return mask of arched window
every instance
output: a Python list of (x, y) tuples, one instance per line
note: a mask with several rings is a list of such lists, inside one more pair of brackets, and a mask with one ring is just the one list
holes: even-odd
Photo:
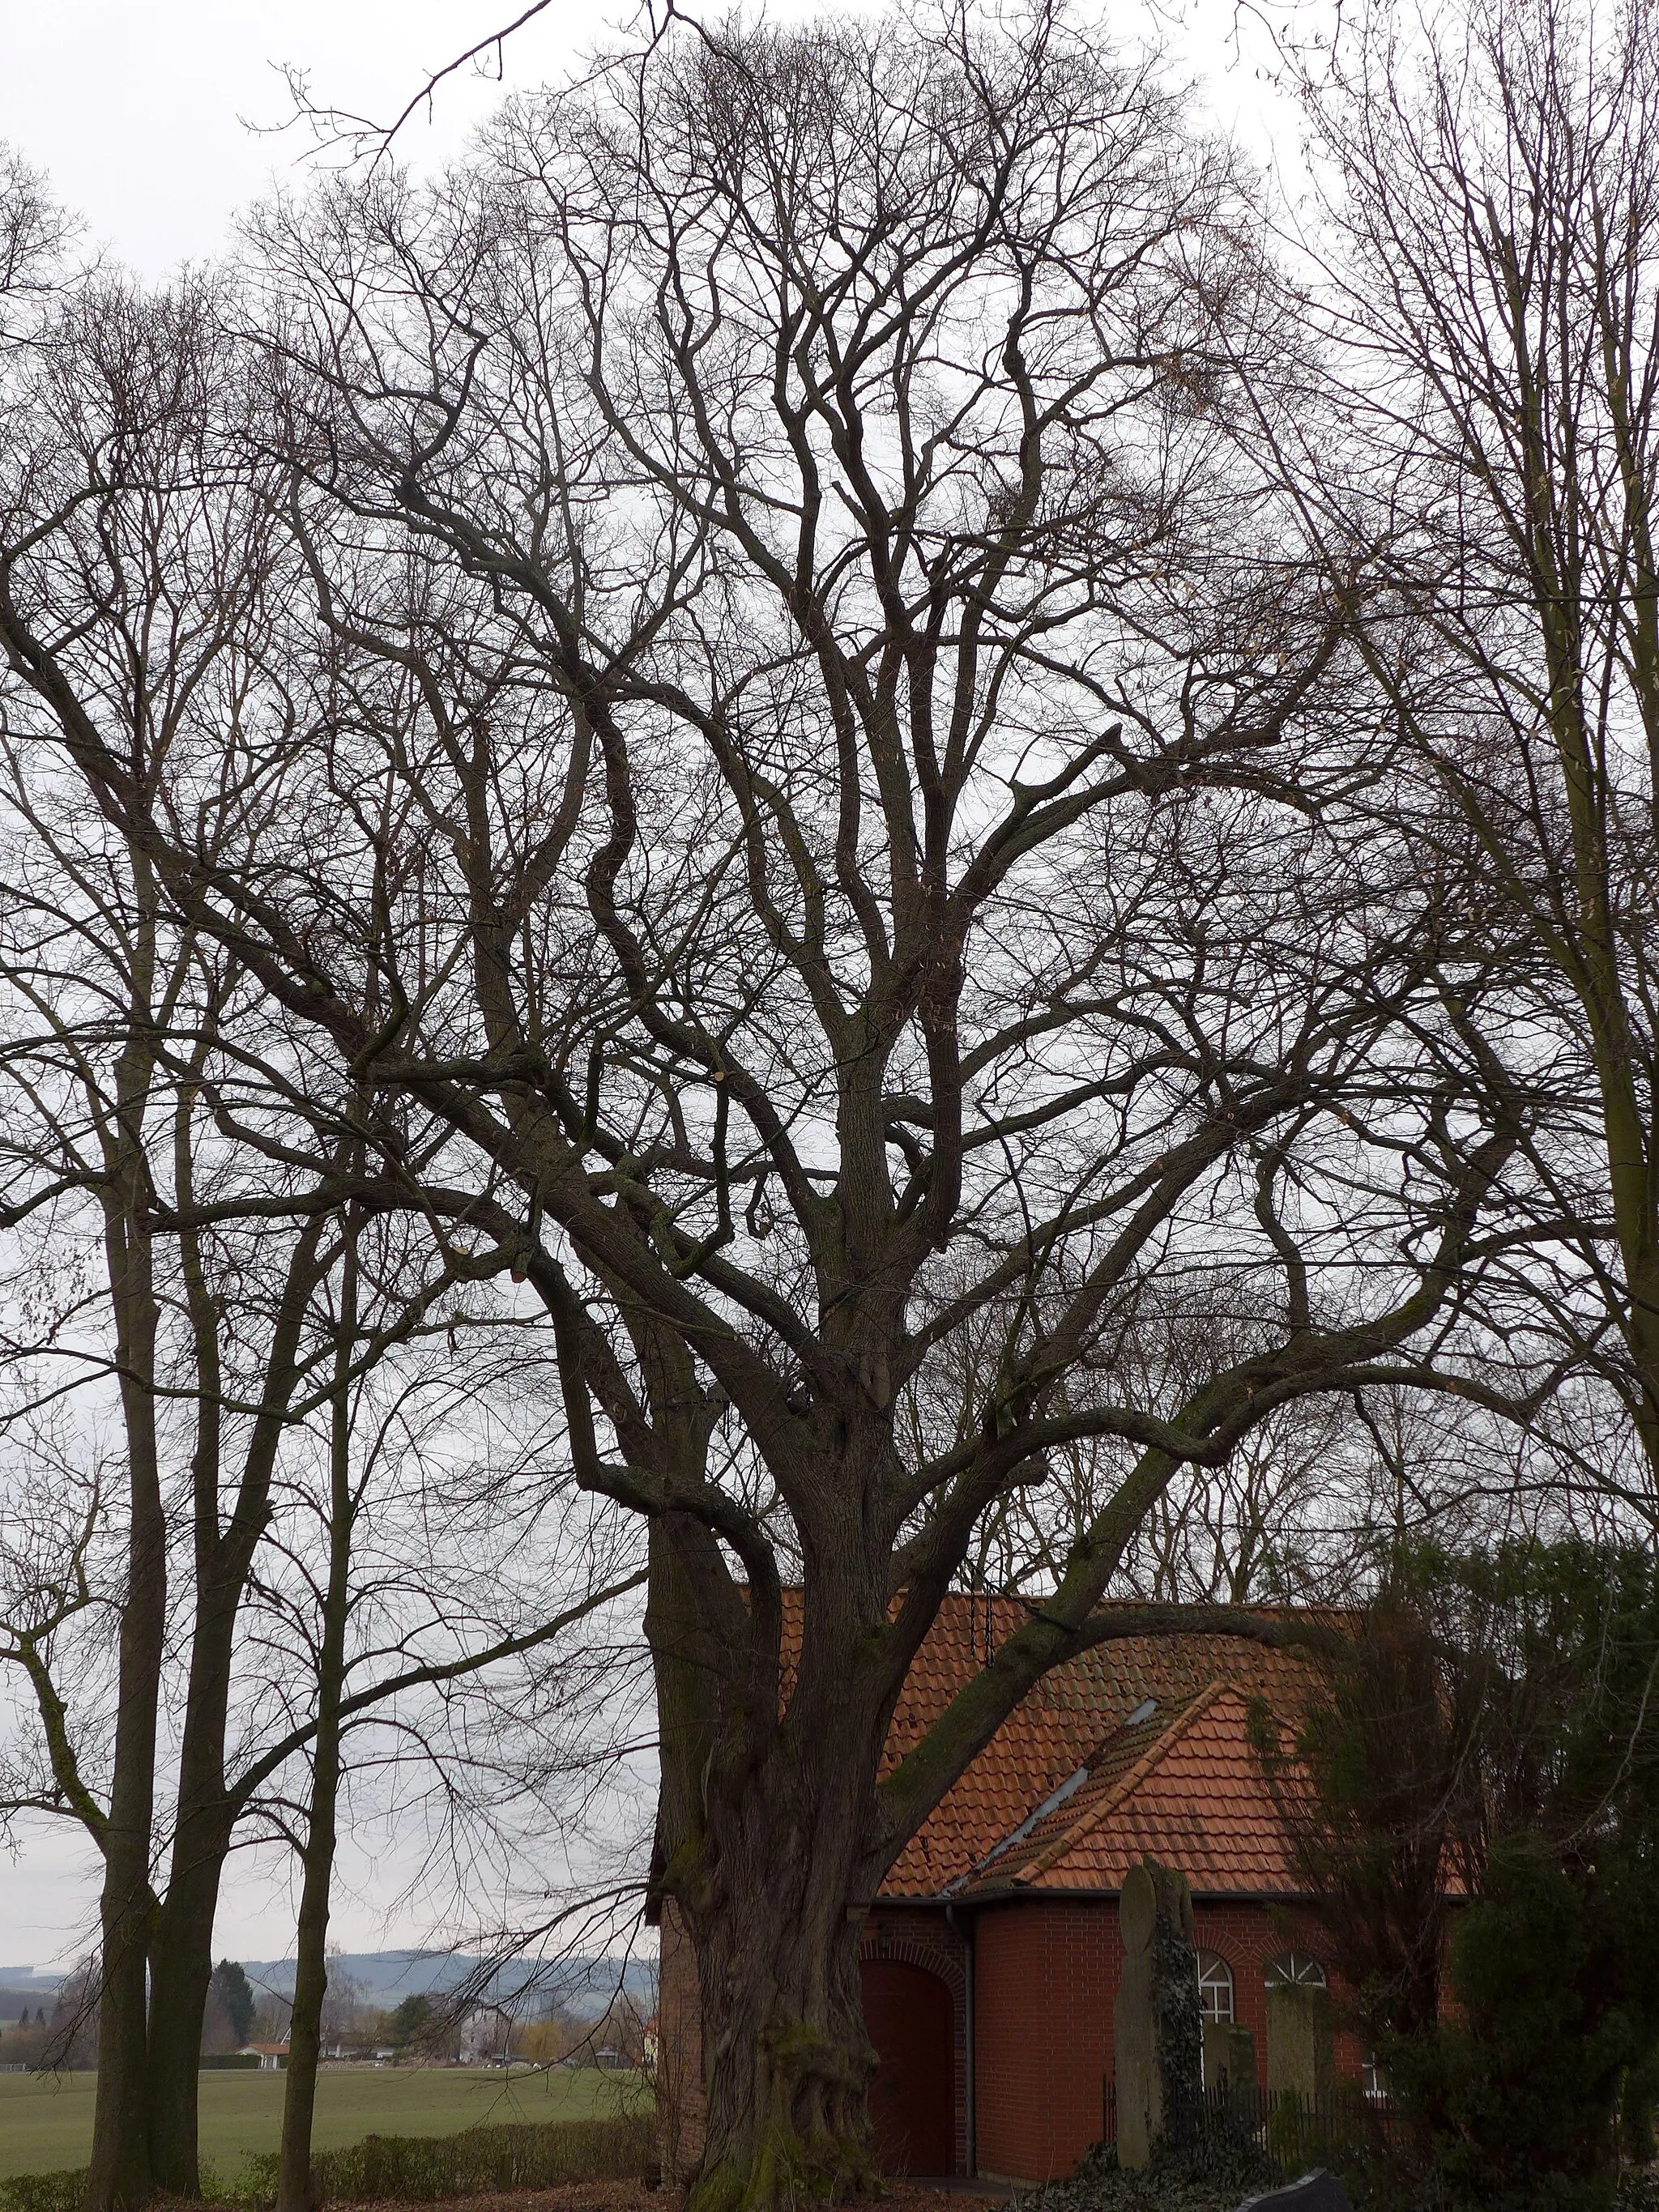
[(1224, 1958), (1212, 1951), (1200, 1950), (1196, 1953), (1201, 2017), (1206, 2024), (1231, 2024), (1235, 2018), (1233, 1972)]
[(1271, 1960), (1266, 1969), (1265, 1982), (1269, 1990), (1278, 1987), (1302, 1987), (1323, 1989), (1328, 1986), (1326, 1972), (1320, 1962), (1310, 1953), (1291, 1952), (1280, 1954)]

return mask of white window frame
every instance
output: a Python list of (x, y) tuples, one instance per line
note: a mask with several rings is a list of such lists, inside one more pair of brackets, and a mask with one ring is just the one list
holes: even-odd
[[(1201, 2020), (1207, 2025), (1233, 2025), (1237, 2018), (1235, 1979), (1232, 1968), (1224, 1955), (1213, 1950), (1200, 1949), (1196, 1952)], [(1224, 2011), (1219, 2002), (1224, 1996)]]
[(1264, 1977), (1267, 1987), (1305, 1987), (1328, 1989), (1328, 1979), (1323, 1966), (1315, 1955), (1309, 1952), (1293, 1951), (1277, 1955), (1268, 1962)]

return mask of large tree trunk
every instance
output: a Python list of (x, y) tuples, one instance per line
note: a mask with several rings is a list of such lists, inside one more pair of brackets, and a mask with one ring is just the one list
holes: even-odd
[[(862, 1923), (881, 1863), (876, 1777), (890, 1708), (878, 1671), (858, 1663), (886, 1614), (880, 1602), (830, 1604), (836, 1631), (817, 1636), (781, 1727), (776, 1669), (753, 1664), (770, 1639), (753, 1628), (748, 1600), (703, 1579), (698, 1532), (679, 1524), (653, 1529), (647, 1626), (658, 1686), (662, 1774), (659, 1890), (676, 1898), (697, 1959), (708, 2134), (690, 2212), (739, 2212), (812, 2197), (848, 2198), (878, 2185), (865, 2094), (876, 2062), (863, 2022), (858, 1960)], [(737, 1607), (729, 1623), (719, 1620), (726, 1601)]]
[(876, 2061), (863, 2021), (858, 1960), (863, 1916), (837, 1872), (797, 1831), (794, 1850), (779, 1835), (769, 1859), (692, 1929), (698, 1957), (708, 2128), (702, 2171), (691, 2198), (691, 2212), (730, 2212), (811, 2198), (843, 2198), (875, 2191), (878, 2182), (865, 2095)]

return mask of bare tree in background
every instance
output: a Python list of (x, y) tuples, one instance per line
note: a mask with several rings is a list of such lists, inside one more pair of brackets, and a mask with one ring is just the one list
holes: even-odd
[[(526, 1699), (538, 1722), (537, 1801), (555, 1828), (567, 1824), (570, 1805), (548, 1804), (550, 1770), (562, 1778), (565, 1800), (578, 1800), (601, 1754), (595, 1721), (616, 1696), (610, 1654), (592, 1635), (593, 1619), (643, 1581), (594, 1542), (560, 1572), (545, 1550), (538, 1552), (543, 1582), (528, 1632), (481, 1646), (472, 1620), (451, 1624), (452, 1657), (386, 1672), (375, 1630), (411, 1647), (421, 1602), (407, 1587), (418, 1570), (396, 1555), (428, 1499), (457, 1527), (473, 1526), (478, 1571), (502, 1560), (502, 1546), (482, 1523), (506, 1473), (493, 1469), (469, 1516), (463, 1480), (433, 1469), (434, 1429), (477, 1428), (478, 1375), (459, 1381), (453, 1360), (388, 1374), (362, 1367), (364, 1222), (349, 1218), (343, 1225), (337, 1310), (331, 1317), (335, 1364), (329, 1395), (322, 1494), (316, 1501), (320, 1540), (288, 1540), (289, 1561), (298, 1588), (310, 1591), (308, 1793), (294, 1836), (302, 1875), (277, 2187), (278, 2212), (309, 2212), (315, 2085), (331, 1978), (326, 1946), (339, 1823), (350, 1771), (352, 1731), (396, 1732), (402, 1763), (445, 1764), (422, 1692), (476, 1688), (480, 1677), (525, 1657), (558, 1668), (566, 1708), (582, 1708), (582, 1724), (559, 1731), (538, 1698)], [(426, 1602), (461, 1597), (455, 1575), (438, 1573), (427, 1586)], [(557, 1519), (561, 1484), (544, 1478), (538, 1486), (544, 1510)], [(559, 1640), (585, 1626), (590, 1649), (567, 1659)], [(403, 1511), (386, 1494), (388, 1480), (410, 1494)]]
[[(164, 1204), (193, 1216), (215, 1135), (202, 1096), (205, 1070), (234, 1020), (236, 975), (164, 915), (153, 866), (118, 832), (75, 812), (14, 720), (9, 690), (3, 713), (8, 838), (5, 928), (8, 1225), (22, 1231), (23, 1314), (36, 1313), (40, 1357), (12, 1369), (13, 1425), (102, 1374), (119, 1404), (119, 1503), (91, 1486), (65, 1602), (24, 1593), (7, 1643), (38, 1706), (47, 1769), (41, 1803), (80, 1820), (103, 1859), (99, 2104), (93, 2163), (94, 2195), (127, 2174), (194, 2186), (197, 2070), (218, 1880), (228, 1844), (222, 1741), (237, 1616), (264, 1517), (272, 1467), (303, 1367), (302, 1327), (320, 1273), (320, 1214), (244, 1276), (250, 1254), (216, 1255), (193, 1218), (178, 1239), (157, 1232)], [(37, 530), (52, 548), (22, 580), (11, 557), (0, 560), (0, 593), (59, 655), (68, 638), (83, 702), (149, 787), (204, 720), (234, 719), (271, 532), (222, 462), (213, 485), (215, 387), (231, 356), (202, 289), (160, 302), (96, 282), (66, 297), (31, 349), (35, 438), (5, 483), (7, 553)], [(160, 1899), (154, 1887), (160, 1686), (169, 1625), (168, 1458), (176, 1448), (191, 1468), (194, 1601), (171, 1881)], [(113, 1727), (101, 1793), (102, 1729), (69, 1703), (53, 1661), (70, 1616), (110, 1597), (84, 1574), (97, 1514), (106, 1503), (125, 1537)], [(222, 1258), (243, 1291), (240, 1346), (222, 1334)], [(111, 473), (143, 480), (143, 501), (114, 496)], [(196, 1419), (172, 1418), (188, 1398)]]
[[(1322, 336), (1340, 396), (1305, 412), (1308, 444), (1279, 438), (1277, 451), (1335, 570), (1349, 574), (1364, 548), (1364, 649), (1373, 680), (1420, 763), (1417, 799), (1397, 805), (1426, 881), (1446, 862), (1469, 893), (1445, 901), (1439, 971), (1462, 1077), (1526, 1103), (1531, 1212), (1559, 1228), (1552, 1255), (1521, 1240), (1510, 1273), (1515, 1312), (1531, 1302), (1531, 1328), (1619, 1395), (1647, 1459), (1646, 1495), (1626, 1494), (1650, 1522), (1659, 1499), (1659, 1064), (1651, 922), (1659, 875), (1659, 48), (1643, 7), (1476, 3), (1427, 26), (1385, 4), (1362, 9), (1304, 87), (1323, 179)], [(1510, 947), (1510, 988), (1478, 1008), (1462, 1001), (1466, 981), (1502, 942)]]
[[(11, 1443), (3, 1654), (25, 1678), (39, 1728), (8, 1802), (78, 1820), (103, 1860), (99, 2093), (90, 2198), (99, 2206), (198, 2188), (198, 2069), (218, 1890), (238, 1821), (327, 1718), (282, 1711), (276, 1729), (229, 1751), (251, 1597), (283, 1455), (295, 1427), (337, 1393), (338, 1345), (325, 1298), (343, 1261), (339, 1211), (350, 1200), (380, 1220), (410, 1209), (408, 1182), (346, 1171), (354, 1157), (326, 1069), (315, 1091), (232, 957), (163, 911), (152, 863), (55, 775), (27, 708), (40, 684), (115, 743), (144, 788), (161, 789), (172, 765), (268, 707), (274, 518), (246, 455), (224, 438), (244, 356), (202, 286), (157, 301), (97, 281), (48, 301), (9, 392), (30, 426), (9, 459), (0, 573), (13, 679), (0, 690), (0, 963), (9, 1370), (3, 1414)], [(567, 1593), (542, 1589), (529, 1619), (457, 1607), (437, 1654), (406, 1619), (403, 1643), (349, 1685), (350, 1715), (474, 1676), (551, 1642)], [(423, 1232), (404, 1239), (353, 1332), (351, 1380), (425, 1326), (455, 1331), (454, 1289), (504, 1272), (511, 1255), (484, 1233), (465, 1250)], [(169, 1638), (185, 1632), (177, 1743), (167, 1738)], [(173, 1808), (157, 1807), (176, 1757)], [(259, 866), (257, 834), (236, 860)]]

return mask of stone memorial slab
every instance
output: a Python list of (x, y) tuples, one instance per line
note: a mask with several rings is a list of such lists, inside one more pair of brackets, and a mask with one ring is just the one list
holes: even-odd
[(1117, 2094), (1117, 2151), (1120, 2166), (1131, 2171), (1145, 2169), (1158, 2141), (1178, 2144), (1188, 2138), (1196, 2120), (1201, 2092), (1202, 2067), (1199, 1995), (1191, 1891), (1184, 1875), (1149, 1858), (1127, 1870), (1119, 1899), (1123, 1954), (1114, 2008), (1115, 2074)]
[(1238, 2208), (1238, 2212), (1352, 2212), (1352, 2203), (1340, 2178), (1323, 2169), (1316, 2169), (1294, 2182), (1249, 2198)]

